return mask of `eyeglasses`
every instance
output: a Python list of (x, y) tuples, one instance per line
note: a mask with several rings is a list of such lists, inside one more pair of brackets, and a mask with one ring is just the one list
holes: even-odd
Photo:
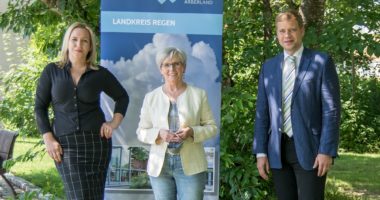
[(171, 67), (176, 68), (180, 68), (178, 67), (182, 66), (182, 62), (175, 62), (171, 63), (165, 63), (161, 65), (162, 67), (167, 68), (167, 69)]

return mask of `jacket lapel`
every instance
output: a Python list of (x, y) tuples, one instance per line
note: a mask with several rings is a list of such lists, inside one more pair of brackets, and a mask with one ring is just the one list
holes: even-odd
[(284, 54), (282, 53), (278, 55), (276, 59), (278, 60), (274, 63), (277, 63), (277, 65), (274, 70), (275, 72), (274, 77), (275, 75), (274, 79), (276, 82), (276, 86), (274, 87), (276, 91), (274, 93), (278, 95), (274, 97), (277, 101), (277, 105), (282, 105), (282, 69), (284, 58)]
[(293, 93), (292, 98), (292, 104), (297, 94), (301, 84), (308, 70), (311, 60), (310, 51), (306, 48), (304, 48), (301, 59), (299, 67), (298, 72), (294, 85)]

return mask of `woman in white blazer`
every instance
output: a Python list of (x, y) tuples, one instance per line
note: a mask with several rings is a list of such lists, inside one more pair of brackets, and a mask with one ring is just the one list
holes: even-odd
[(137, 131), (137, 136), (140, 141), (151, 145), (147, 169), (156, 200), (202, 200), (206, 181), (207, 162), (203, 145), (204, 141), (216, 135), (217, 129), (208, 101), (206, 92), (199, 88), (186, 84), (183, 79), (186, 68), (186, 55), (182, 50), (175, 48), (167, 48), (157, 54), (156, 59), (159, 69), (164, 81), (163, 85), (146, 94), (141, 111), (139, 125)]

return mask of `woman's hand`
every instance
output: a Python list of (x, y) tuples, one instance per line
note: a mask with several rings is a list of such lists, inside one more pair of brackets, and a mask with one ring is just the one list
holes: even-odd
[(43, 138), (45, 145), (46, 150), (51, 158), (55, 161), (59, 163), (62, 161), (63, 150), (62, 150), (61, 146), (58, 142), (54, 137), (52, 133), (53, 132), (48, 132), (44, 134), (43, 133)]
[(113, 130), (117, 128), (119, 126), (123, 119), (123, 115), (119, 113), (114, 113), (114, 115), (112, 121), (106, 122), (103, 123), (100, 129), (100, 133), (101, 137), (104, 137), (108, 139), (112, 137)]
[(182, 142), (182, 140), (179, 136), (174, 133), (170, 133), (170, 131), (168, 130), (161, 129), (159, 133), (159, 137), (164, 141), (169, 143), (170, 142)]
[(100, 130), (101, 137), (104, 137), (108, 139), (112, 137), (113, 129), (112, 124), (111, 126), (111, 122), (104, 122), (101, 127)]
[(192, 138), (193, 140), (194, 134), (193, 129), (190, 127), (184, 127), (186, 128), (181, 128), (177, 133), (176, 131), (176, 135), (183, 140), (185, 140), (189, 138)]

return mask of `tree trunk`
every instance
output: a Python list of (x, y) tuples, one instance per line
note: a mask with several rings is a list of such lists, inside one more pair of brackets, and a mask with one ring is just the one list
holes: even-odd
[[(272, 14), (273, 14), (270, 3), (270, 0), (263, 0), (263, 10), (264, 28), (264, 44), (265, 44), (272, 39), (273, 35), (272, 24)], [(268, 55), (268, 53), (264, 53), (264, 55), (263, 60), (267, 59), (265, 55)], [(268, 50), (264, 48), (264, 52), (268, 52)], [(263, 47), (266, 48), (266, 47), (267, 46)]]
[(325, 8), (325, 4), (326, 0), (303, 0), (301, 4), (301, 15), (303, 16), (305, 24), (305, 28), (312, 27), (314, 27), (316, 31), (317, 35), (320, 35), (323, 29), (324, 14)]
[(351, 83), (352, 88), (351, 95), (351, 102), (353, 105), (355, 101), (356, 87), (356, 77), (355, 56), (351, 55), (351, 72), (352, 80), (351, 81), (352, 85)]

